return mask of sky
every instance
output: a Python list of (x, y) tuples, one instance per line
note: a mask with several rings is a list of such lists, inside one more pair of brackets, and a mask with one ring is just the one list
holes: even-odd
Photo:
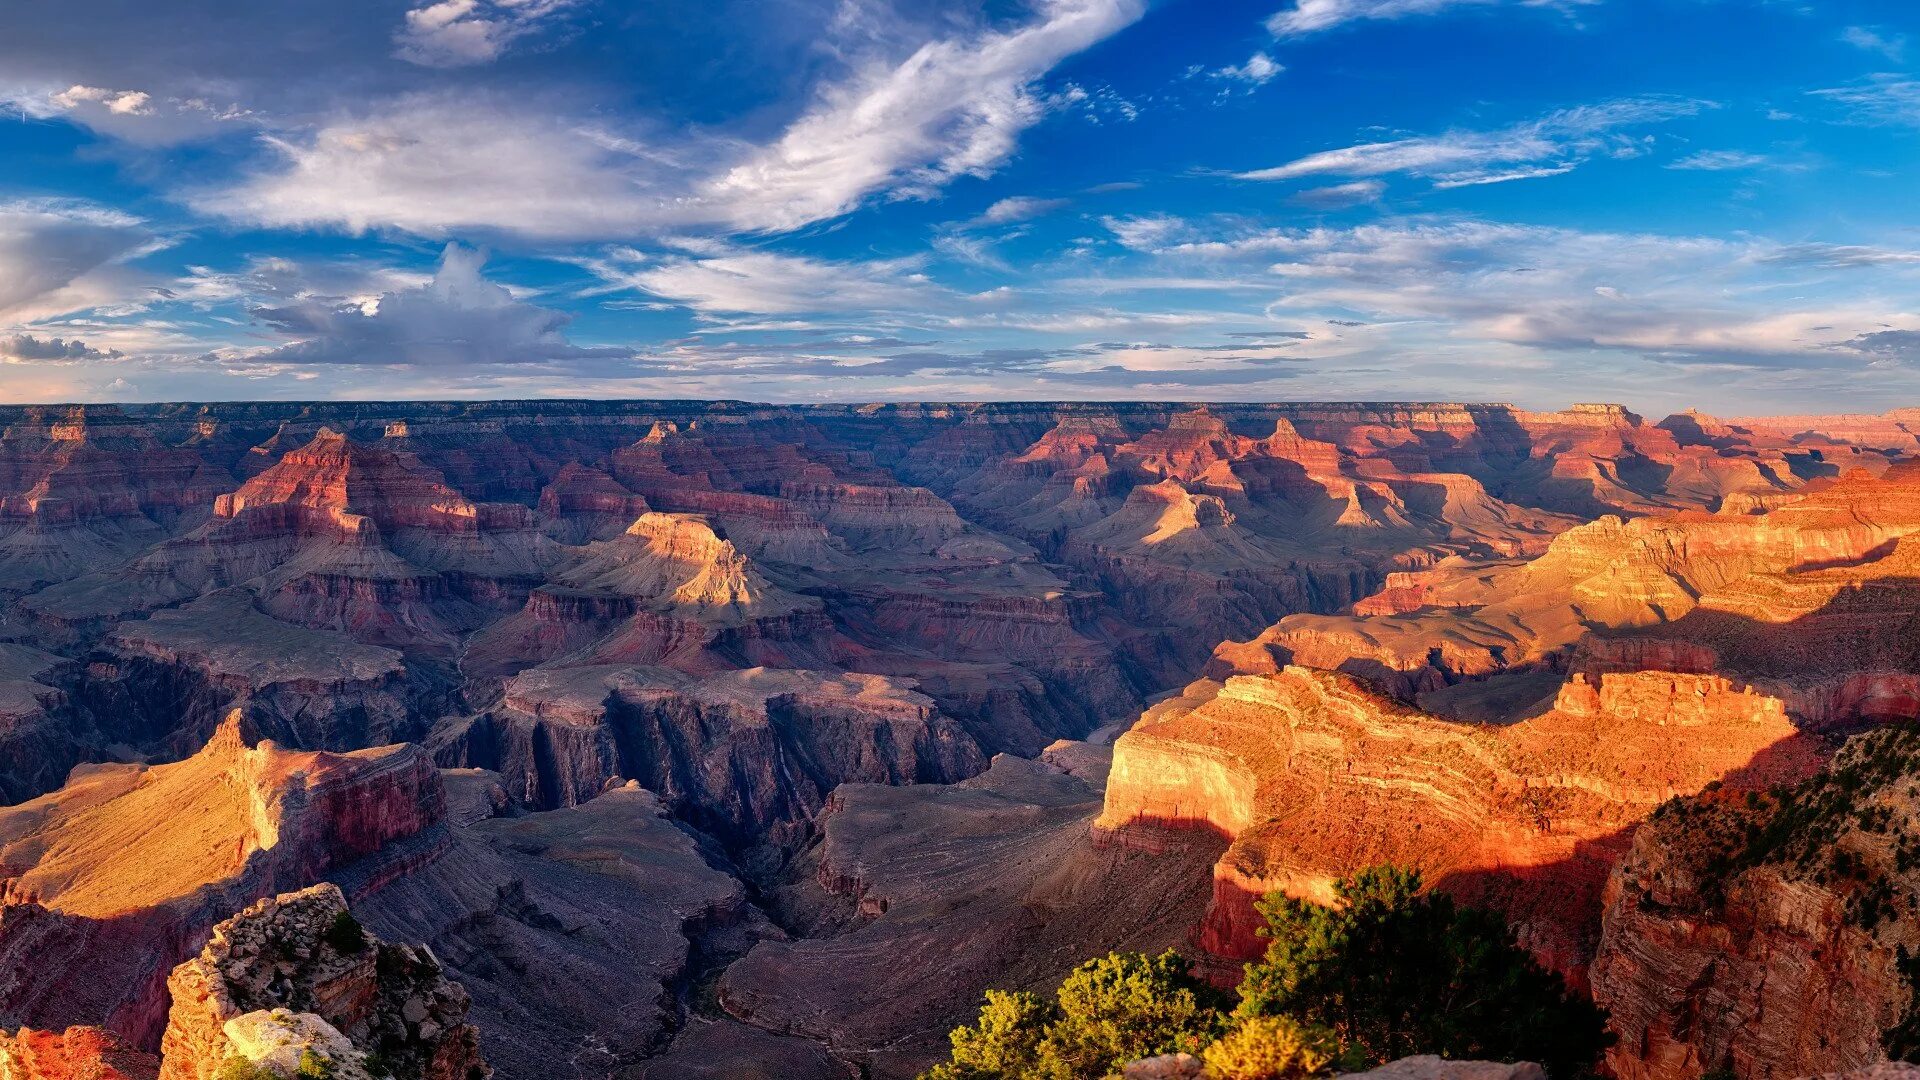
[(785, 401), (1046, 399), (1510, 401), (1533, 409), (1612, 400), (1655, 414), (1693, 406), (1726, 415), (1877, 411), (1920, 404), (1920, 5), (1907, 0), (336, 0), (326, 5), (255, 0), (0, 0), (0, 399), (13, 402), (367, 398), (692, 397)]

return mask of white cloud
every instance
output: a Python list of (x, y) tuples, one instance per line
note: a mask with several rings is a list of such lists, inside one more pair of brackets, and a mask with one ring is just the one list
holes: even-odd
[(1013, 153), (1018, 136), (1046, 111), (1033, 83), (1052, 67), (1136, 21), (1144, 12), (1144, 0), (1040, 0), (1038, 20), (1024, 26), (927, 42), (903, 61), (866, 63), (850, 80), (827, 87), (816, 103), (772, 144), (758, 150), (701, 189), (702, 196), (727, 208), (726, 218), (738, 228), (769, 231), (787, 230), (847, 212), (883, 189), (897, 197), (925, 197), (959, 176), (986, 177)]
[[(1428, 15), (1455, 8), (1496, 6), (1506, 0), (1293, 0), (1292, 4), (1271, 16), (1265, 25), (1277, 37), (1294, 37), (1326, 30), (1350, 22), (1365, 20), (1389, 20), (1415, 15)], [(1599, 0), (1518, 0), (1519, 6), (1531, 7), (1570, 8)]]
[(331, 226), (357, 231), (386, 227), (433, 235), (489, 229), (554, 239), (637, 237), (699, 226), (758, 232), (789, 230), (848, 212), (870, 197), (925, 198), (959, 176), (988, 176), (1013, 153), (1018, 136), (1052, 107), (1035, 85), (1056, 63), (1114, 33), (1141, 16), (1145, 0), (1040, 0), (1037, 20), (1016, 28), (960, 34), (924, 43), (903, 60), (864, 59), (843, 79), (829, 83), (783, 133), (764, 145), (706, 131), (656, 141), (599, 120), (569, 120), (566, 106), (493, 94), (416, 95), (390, 100), (360, 114), (335, 116), (309, 132), (265, 136), (274, 159), (235, 185), (189, 196), (195, 209), (233, 220), (276, 227)]
[(1694, 115), (1714, 104), (1697, 100), (1648, 97), (1563, 109), (1530, 121), (1491, 131), (1454, 130), (1443, 134), (1356, 145), (1313, 154), (1276, 167), (1237, 174), (1240, 179), (1270, 181), (1320, 175), (1377, 176), (1400, 173), (1427, 178), (1443, 187), (1496, 182), (1565, 173), (1596, 154), (1631, 156), (1641, 152), (1641, 142), (1616, 130)]
[(425, 67), (448, 68), (489, 63), (501, 56), (512, 42), (535, 32), (551, 16), (571, 6), (574, 0), (442, 0), (406, 11), (404, 26), (396, 35), (397, 57)]
[(266, 141), (279, 160), (232, 187), (199, 192), (189, 197), (196, 210), (215, 216), (275, 227), (336, 226), (359, 232), (387, 226), (429, 235), (491, 229), (562, 239), (606, 238), (669, 225), (687, 216), (672, 160), (637, 140), (487, 97), (415, 96), (393, 103), (377, 114), (335, 119), (307, 138), (271, 137)]
[(1903, 58), (1908, 40), (1904, 34), (1884, 34), (1875, 29), (1861, 26), (1849, 26), (1844, 29), (1840, 37), (1843, 42), (1866, 51), (1877, 53), (1896, 62)]
[(255, 317), (278, 332), (299, 339), (284, 346), (244, 356), (245, 363), (276, 366), (326, 364), (393, 365), (458, 369), (496, 365), (522, 365), (630, 357), (631, 350), (582, 348), (569, 344), (564, 332), (572, 316), (514, 299), (508, 289), (482, 276), (484, 254), (449, 243), (432, 281), (420, 287), (390, 292), (372, 300), (311, 297), (276, 307), (255, 309)]
[(1263, 85), (1283, 72), (1286, 68), (1275, 61), (1265, 52), (1257, 52), (1242, 64), (1223, 67), (1211, 73), (1214, 78), (1241, 82), (1255, 87)]
[(1855, 86), (1813, 90), (1810, 95), (1839, 105), (1845, 109), (1847, 122), (1875, 126), (1920, 126), (1920, 80), (1880, 73)]
[(65, 109), (78, 109), (90, 104), (98, 104), (111, 114), (127, 116), (149, 115), (153, 112), (150, 95), (142, 91), (124, 90), (115, 90), (79, 85), (74, 85), (67, 90), (51, 96), (51, 103)]
[(744, 313), (771, 315), (855, 311), (861, 312), (920, 309), (939, 302), (944, 294), (920, 273), (917, 259), (840, 262), (756, 250), (725, 248), (713, 254), (652, 260), (637, 252), (618, 252), (585, 265), (611, 286), (634, 289), (709, 315)]
[(1012, 196), (998, 200), (970, 222), (969, 226), (988, 226), (1018, 223), (1040, 217), (1063, 208), (1070, 204), (1070, 200), (1057, 198), (1043, 198), (1027, 196)]
[[(1618, 349), (1671, 358), (1708, 357), (1741, 364), (1829, 366), (1846, 361), (1840, 345), (1874, 330), (1920, 325), (1920, 314), (1911, 310), (1912, 279), (1903, 253), (1864, 249), (1650, 234), (1594, 232), (1453, 218), (1414, 218), (1343, 229), (1216, 229), (1202, 222), (1163, 223), (1155, 255), (1179, 261), (1238, 264), (1264, 262), (1280, 296), (1270, 310), (1307, 317), (1357, 314), (1370, 321), (1436, 324), (1451, 338), (1553, 350)], [(1778, 264), (1822, 261), (1859, 268), (1862, 275), (1817, 291), (1776, 273)]]
[(1702, 150), (1670, 163), (1666, 168), (1678, 170), (1709, 171), (1730, 171), (1762, 168), (1771, 165), (1772, 161), (1766, 156), (1738, 150)]
[(0, 203), (0, 323), (22, 324), (72, 312), (135, 302), (145, 278), (125, 265), (131, 260), (155, 250), (162, 244), (145, 224), (130, 215), (74, 201), (28, 200)]
[(1385, 191), (1385, 183), (1376, 179), (1367, 179), (1300, 191), (1291, 197), (1291, 202), (1316, 209), (1340, 209), (1377, 202)]

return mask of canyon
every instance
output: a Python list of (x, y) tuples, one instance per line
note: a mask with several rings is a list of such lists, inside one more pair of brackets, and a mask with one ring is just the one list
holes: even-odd
[[(1861, 1067), (1902, 1051), (1915, 986), (1908, 955), (1910, 912), (1905, 723), (1920, 717), (1920, 467), (1913, 415), (1649, 420), (1614, 404), (1550, 411), (1445, 403), (759, 405), (739, 402), (496, 401), (0, 406), (0, 977), (1, 1059), (36, 1075), (209, 1076), (238, 1046), (251, 1061), (317, 1048), (364, 1072), (427, 1077), (915, 1076), (990, 986), (1046, 990), (1088, 954), (1179, 947), (1223, 983), (1263, 947), (1254, 900), (1271, 890), (1324, 901), (1341, 875), (1386, 861), (1418, 867), (1434, 887), (1507, 912), (1523, 945), (1614, 1012), (1616, 1076), (1676, 1080), (1723, 1068), (1766, 1078)], [(364, 926), (363, 949), (319, 942), (266, 992), (252, 924), (279, 919), (274, 941)], [(1837, 844), (1845, 874), (1803, 854)]]

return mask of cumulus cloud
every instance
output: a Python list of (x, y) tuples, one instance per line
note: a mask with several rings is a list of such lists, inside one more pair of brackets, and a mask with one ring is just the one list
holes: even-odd
[(1243, 83), (1253, 87), (1262, 86), (1283, 72), (1285, 68), (1264, 52), (1257, 52), (1242, 64), (1223, 67), (1211, 73), (1214, 78)]
[(1596, 155), (1632, 156), (1642, 152), (1642, 142), (1619, 131), (1694, 115), (1714, 105), (1706, 101), (1646, 96), (1560, 110), (1534, 120), (1491, 131), (1454, 130), (1443, 134), (1362, 144), (1316, 153), (1276, 167), (1237, 174), (1240, 179), (1270, 181), (1324, 175), (1367, 177), (1399, 173), (1429, 179), (1438, 187), (1491, 183), (1564, 173)]
[(41, 361), (62, 362), (116, 359), (123, 355), (117, 351), (94, 349), (77, 339), (68, 340), (56, 337), (36, 337), (30, 334), (0, 334), (0, 359), (17, 362)]
[(564, 334), (572, 316), (514, 299), (510, 290), (483, 277), (484, 255), (451, 243), (446, 247), (433, 280), (421, 287), (390, 292), (368, 302), (313, 297), (280, 306), (255, 309), (254, 316), (273, 330), (299, 340), (246, 358), (249, 363), (272, 365), (352, 364), (460, 369), (500, 365), (528, 365), (631, 356), (631, 350), (572, 346)]
[(425, 67), (448, 68), (484, 64), (499, 58), (514, 41), (532, 34), (557, 13), (571, 6), (574, 0), (442, 0), (406, 11), (404, 25), (396, 37), (397, 57)]
[[(1508, 0), (1293, 0), (1290, 6), (1277, 12), (1267, 20), (1267, 28), (1277, 37), (1295, 37), (1327, 30), (1351, 22), (1366, 20), (1390, 20), (1409, 16), (1434, 14), (1451, 9), (1489, 7), (1501, 4)], [(1595, 0), (1518, 0), (1518, 7), (1570, 8), (1599, 1)]]
[(89, 104), (98, 104), (110, 113), (118, 115), (148, 115), (153, 111), (150, 97), (146, 92), (130, 90), (115, 90), (79, 85), (76, 85), (50, 98), (51, 103), (66, 109), (80, 108)]
[(144, 223), (130, 215), (79, 202), (54, 200), (0, 201), (0, 322), (23, 323), (76, 311), (129, 303), (137, 295), (144, 278), (125, 264), (156, 249), (161, 243)]

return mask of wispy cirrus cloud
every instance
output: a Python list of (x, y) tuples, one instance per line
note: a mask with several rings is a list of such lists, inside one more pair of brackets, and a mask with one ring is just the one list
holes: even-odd
[(632, 289), (708, 316), (747, 314), (774, 315), (922, 310), (943, 304), (946, 291), (933, 285), (921, 271), (921, 259), (838, 261), (705, 243), (691, 253), (656, 256), (622, 248), (582, 263), (611, 289)]
[(814, 104), (774, 142), (757, 150), (702, 187), (699, 197), (726, 208), (725, 217), (738, 228), (780, 232), (844, 213), (882, 189), (897, 197), (925, 197), (959, 176), (987, 176), (1010, 156), (1021, 133), (1044, 116), (1048, 106), (1034, 82), (1064, 59), (1087, 48), (1141, 18), (1145, 0), (1048, 0), (1038, 6), (1039, 19), (1022, 26), (930, 41), (901, 61), (867, 61), (847, 80), (825, 87)]
[(1515, 6), (1539, 8), (1570, 9), (1599, 2), (1599, 0), (1292, 0), (1291, 4), (1271, 16), (1265, 25), (1278, 38), (1296, 37), (1328, 30), (1347, 23), (1372, 20), (1390, 20), (1419, 15), (1431, 15), (1454, 9), (1485, 8), (1511, 3)]
[(1920, 127), (1920, 80), (1899, 75), (1882, 73), (1851, 86), (1827, 88), (1810, 91), (1811, 96), (1838, 107), (1843, 122), (1874, 126), (1899, 126)]
[(653, 134), (643, 119), (615, 120), (583, 113), (562, 101), (533, 101), (487, 91), (409, 94), (331, 117), (311, 130), (263, 135), (270, 158), (245, 178), (189, 196), (195, 209), (229, 219), (274, 227), (397, 228), (434, 236), (489, 229), (543, 239), (633, 238), (695, 227), (741, 232), (785, 232), (848, 213), (870, 199), (928, 198), (957, 178), (990, 176), (1013, 153), (1021, 134), (1052, 110), (1077, 99), (1041, 94), (1037, 82), (1059, 62), (1124, 28), (1144, 14), (1144, 0), (1043, 0), (1033, 21), (1006, 28), (959, 32), (920, 44), (904, 57), (878, 54), (853, 58), (845, 76), (825, 83), (780, 134), (763, 143), (710, 131)]
[(1864, 51), (1873, 52), (1897, 63), (1904, 58), (1908, 43), (1907, 37), (1902, 34), (1884, 32), (1876, 28), (1855, 25), (1844, 28), (1840, 36), (1842, 41)]
[(1770, 167), (1776, 163), (1767, 156), (1739, 150), (1701, 150), (1669, 163), (1666, 168), (1685, 171), (1733, 171)]
[[(1782, 367), (1832, 367), (1860, 354), (1841, 346), (1867, 333), (1920, 326), (1920, 316), (1903, 303), (1913, 286), (1913, 267), (1904, 252), (1788, 246), (1760, 240), (1589, 231), (1451, 217), (1397, 219), (1353, 228), (1253, 229), (1201, 222), (1161, 221), (1133, 238), (1152, 237), (1149, 253), (1175, 262), (1225, 266), (1263, 265), (1281, 295), (1269, 311), (1438, 325), (1451, 337), (1550, 350), (1600, 349), (1631, 351), (1676, 362), (1695, 358), (1721, 363)], [(1823, 259), (1876, 275), (1833, 284), (1811, 297), (1803, 281), (1779, 278), (1775, 266)]]
[(1691, 116), (1716, 106), (1710, 102), (1688, 98), (1642, 97), (1558, 110), (1537, 119), (1492, 130), (1457, 129), (1440, 134), (1361, 144), (1312, 154), (1278, 166), (1235, 174), (1243, 180), (1273, 181), (1325, 175), (1367, 177), (1401, 174), (1427, 179), (1440, 188), (1500, 182), (1561, 174), (1598, 155), (1637, 156), (1645, 144), (1622, 131)]

